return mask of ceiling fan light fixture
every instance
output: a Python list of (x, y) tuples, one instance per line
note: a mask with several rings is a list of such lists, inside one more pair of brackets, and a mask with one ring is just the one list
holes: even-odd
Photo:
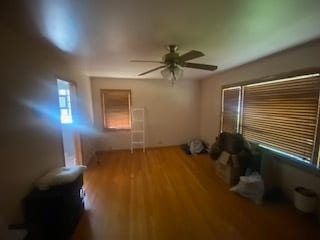
[(161, 76), (162, 74), (163, 79), (172, 80), (170, 79), (171, 77), (171, 72), (169, 68), (167, 67), (161, 71)]
[(166, 67), (163, 71), (162, 69), (161, 74), (163, 78), (171, 81), (173, 85), (174, 80), (175, 81), (181, 79), (183, 75), (183, 71), (180, 67), (176, 66), (172, 67)]
[(174, 73), (175, 80), (178, 80), (182, 78), (183, 76), (183, 69), (177, 66), (175, 66), (173, 70), (173, 75)]

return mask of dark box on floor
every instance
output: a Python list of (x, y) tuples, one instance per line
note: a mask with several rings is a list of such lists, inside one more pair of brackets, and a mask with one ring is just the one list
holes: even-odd
[(76, 180), (70, 183), (61, 185), (55, 186), (43, 191), (35, 189), (24, 199), (24, 207), (27, 226), (29, 234), (27, 239), (31, 239), (35, 240), (42, 239), (40, 240), (46, 239), (65, 240), (69, 239), (73, 231), (79, 220), (84, 208), (83, 200), (80, 193), (83, 183), (83, 175), (81, 174)]

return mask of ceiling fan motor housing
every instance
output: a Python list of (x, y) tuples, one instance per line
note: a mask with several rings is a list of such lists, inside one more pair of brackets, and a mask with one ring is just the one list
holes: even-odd
[(179, 64), (179, 54), (175, 52), (171, 52), (169, 53), (164, 55), (163, 60), (164, 61), (166, 65), (172, 65)]
[(178, 47), (178, 46), (174, 44), (171, 44), (167, 46), (167, 48), (169, 51), (169, 53), (168, 53), (163, 56), (163, 60), (166, 65), (172, 66), (179, 65), (180, 63), (179, 58), (179, 54), (177, 53)]

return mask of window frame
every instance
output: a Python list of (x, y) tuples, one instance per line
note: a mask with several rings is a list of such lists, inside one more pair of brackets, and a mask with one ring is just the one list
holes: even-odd
[[(240, 99), (240, 103), (239, 101), (240, 107), (239, 116), (240, 120), (239, 123), (240, 125), (238, 129), (238, 133), (242, 134), (243, 118), (243, 110), (244, 90), (244, 86), (249, 85), (266, 82), (273, 81), (281, 79), (297, 77), (305, 75), (314, 74), (320, 74), (320, 68), (309, 68), (309, 69), (293, 71), (264, 77), (251, 80), (247, 81), (243, 81), (236, 83), (224, 85), (221, 86), (221, 94), (220, 129), (221, 133), (223, 125), (223, 112), (222, 110), (224, 102), (223, 94), (223, 90), (237, 87), (241, 87)], [(315, 128), (313, 158), (308, 162), (298, 159), (294, 160), (314, 167), (320, 168), (320, 95), (319, 93), (317, 116), (316, 124)], [(279, 154), (284, 155), (291, 159), (294, 159), (288, 155), (288, 153)], [(274, 152), (278, 152), (276, 148)]]
[[(100, 89), (101, 106), (102, 122), (102, 126), (103, 130), (109, 132), (126, 131), (130, 131), (131, 129), (131, 116), (132, 100), (132, 96), (131, 89)], [(108, 92), (124, 92), (128, 93), (128, 110), (129, 126), (125, 128), (113, 128), (106, 126), (106, 119), (107, 114), (105, 111), (105, 107), (104, 94)]]

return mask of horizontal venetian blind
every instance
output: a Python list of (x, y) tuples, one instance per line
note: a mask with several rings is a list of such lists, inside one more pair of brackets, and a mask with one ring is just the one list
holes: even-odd
[(238, 131), (239, 118), (240, 102), (240, 95), (241, 87), (236, 87), (232, 88), (227, 88), (222, 90), (222, 111), (221, 128), (221, 132), (237, 133)]
[(272, 81), (244, 86), (243, 106), (242, 133), (247, 140), (256, 142), (280, 151), (290, 154), (308, 161), (312, 159), (315, 140), (318, 110), (319, 93), (320, 79), (318, 74), (312, 74), (314, 75), (302, 76), (298, 78), (284, 79), (276, 81)]
[(101, 90), (102, 98), (102, 105), (103, 111), (104, 129), (130, 129), (131, 125), (130, 112), (130, 100), (131, 90)]

